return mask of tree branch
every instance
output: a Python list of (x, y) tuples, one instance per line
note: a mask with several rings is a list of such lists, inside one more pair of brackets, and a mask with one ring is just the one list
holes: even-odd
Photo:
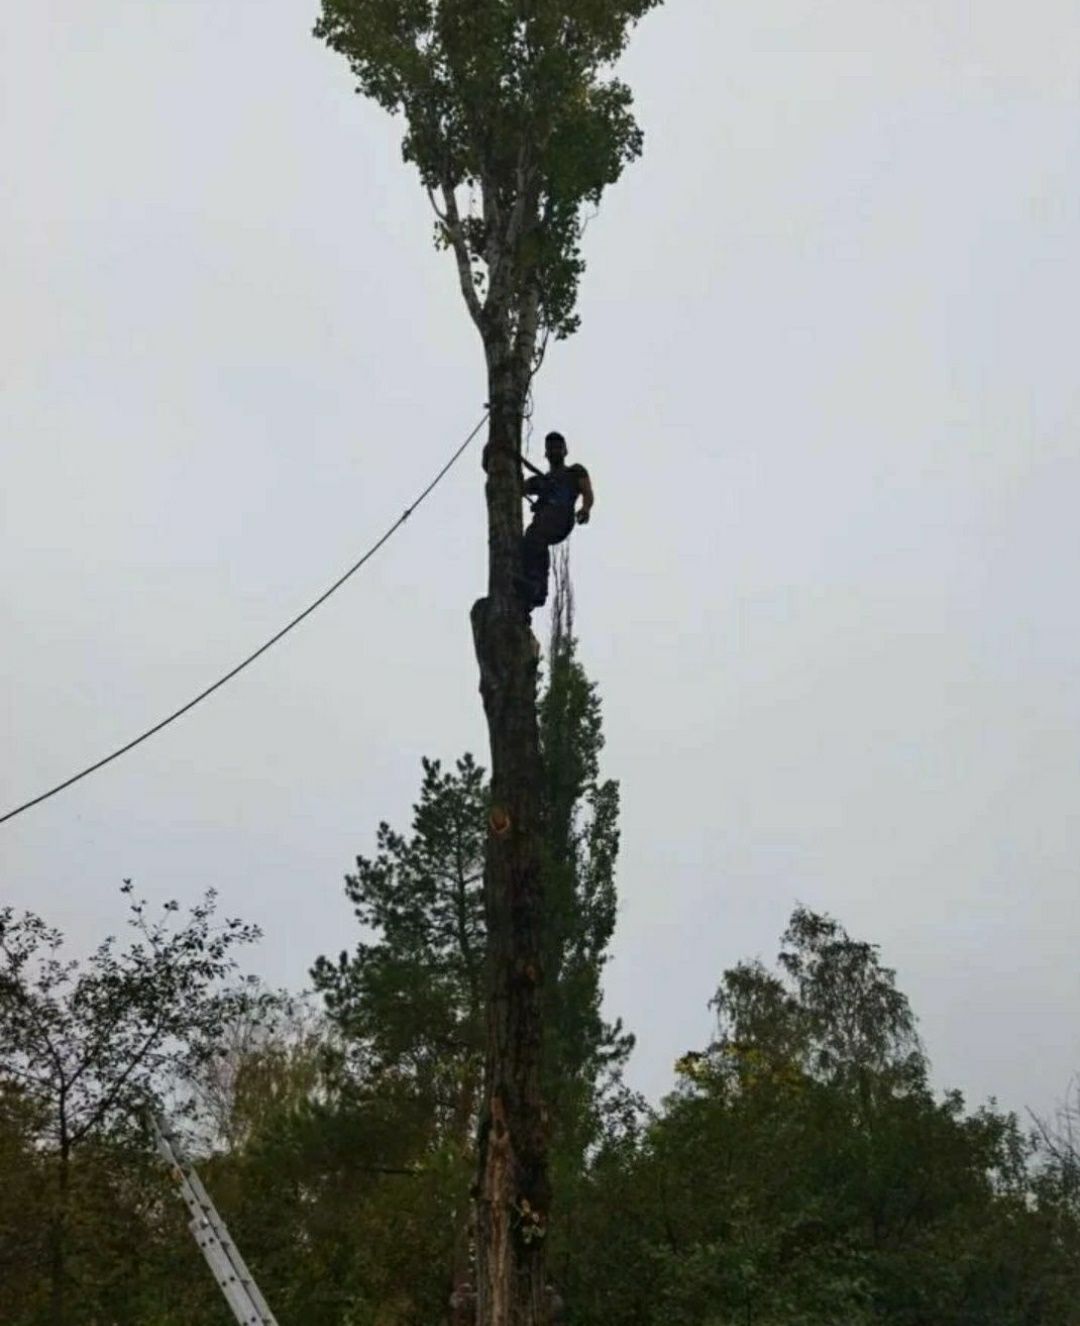
[(52, 1080), (48, 1077), (37, 1076), (23, 1068), (18, 1067), (12, 1061), (0, 1061), (0, 1077), (7, 1075), (20, 1078), (33, 1086), (43, 1089), (48, 1089), (51, 1085)]
[[(35, 1000), (31, 998), (18, 977), (12, 977), (10, 981), (11, 992), (23, 1007), (27, 1030), (31, 1036), (36, 1037), (44, 1048), (47, 1055), (54, 1063), (58, 1080), (62, 1086), (66, 1085), (66, 1075), (62, 1059), (37, 1015), (38, 1007)], [(0, 940), (0, 949), (14, 962), (14, 957), (5, 943)]]
[(82, 1126), (70, 1134), (71, 1145), (77, 1144), (96, 1124), (100, 1123), (117, 1099), (133, 1073), (140, 1065), (164, 1029), (159, 1022), (152, 1030), (113, 1085), (91, 1110)]
[[(493, 245), (489, 262), (490, 275), (489, 280), (488, 304), (495, 309), (502, 308), (510, 297), (520, 258), (520, 244), (525, 227), (527, 211), (533, 212), (531, 193), (534, 172), (528, 166), (528, 145), (524, 141), (519, 148), (516, 166), (513, 205), (504, 225), (498, 229), (499, 241), (497, 246)], [(490, 191), (485, 187), (485, 198)]]
[(466, 873), (462, 840), (462, 826), (459, 820), (455, 822), (454, 848), (456, 869), (455, 890), (455, 912), (459, 943), (466, 970), (471, 1002), (470, 1012), (475, 1015), (480, 1007), (479, 970), (468, 934), (467, 897), (468, 886), (476, 877), (469, 878)]
[(484, 326), (484, 312), (474, 283), (470, 256), (452, 183), (448, 179), (443, 181), (442, 190), (445, 211), (439, 208), (432, 190), (428, 190), (429, 199), (449, 240), (457, 262), (460, 286), (466, 305), (474, 323), (482, 333)]

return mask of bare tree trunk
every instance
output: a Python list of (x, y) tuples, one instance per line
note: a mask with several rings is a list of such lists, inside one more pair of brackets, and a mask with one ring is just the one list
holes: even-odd
[[(471, 1289), (473, 1274), (473, 1208), (471, 1202), (463, 1201), (460, 1209), (455, 1205), (455, 1229), (452, 1252), (451, 1277), (452, 1293), (456, 1295), (469, 1294), (476, 1298)], [(472, 1067), (467, 1067), (457, 1105), (454, 1127), (454, 1139), (464, 1157), (472, 1156), (474, 1138), (474, 1121), (479, 1083)], [(475, 1308), (468, 1326), (474, 1326)]]
[(57, 1205), (50, 1225), (49, 1248), (50, 1276), (50, 1326), (64, 1326), (66, 1318), (66, 1251), (68, 1208), (70, 1180), (70, 1149), (66, 1139), (62, 1139), (58, 1159)]
[(529, 627), (515, 592), (522, 529), (519, 455), (528, 374), (522, 372), (520, 347), (510, 352), (510, 338), (487, 337), (490, 413), (486, 493), (489, 523), (489, 594), (473, 606), (472, 623), (491, 747), (492, 803), (485, 863), (485, 907), (487, 926), (487, 1038), (484, 1092), (479, 1126), (476, 1200), (477, 1326), (548, 1326), (550, 1311), (546, 1292), (545, 1251), (550, 1195), (547, 1165), (547, 1116), (541, 1096), (542, 1002), (541, 926), (544, 906), (541, 872), (541, 778), (536, 706), (536, 670)]

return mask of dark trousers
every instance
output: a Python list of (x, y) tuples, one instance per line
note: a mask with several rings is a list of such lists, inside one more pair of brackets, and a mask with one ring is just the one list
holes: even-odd
[(524, 533), (522, 541), (522, 573), (524, 594), (529, 606), (538, 607), (546, 603), (550, 565), (550, 547), (562, 542), (572, 531), (574, 523), (573, 513), (556, 507), (540, 507), (535, 511), (532, 519)]

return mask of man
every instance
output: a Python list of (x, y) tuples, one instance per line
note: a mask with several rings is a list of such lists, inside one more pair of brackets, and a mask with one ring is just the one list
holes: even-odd
[[(535, 499), (532, 519), (523, 536), (521, 575), (518, 588), (528, 610), (546, 603), (550, 566), (550, 547), (562, 542), (571, 532), (575, 523), (588, 523), (595, 498), (589, 476), (583, 465), (566, 465), (567, 446), (564, 438), (559, 432), (550, 432), (545, 439), (545, 453), (549, 468), (548, 474), (536, 473), (524, 482), (524, 494)], [(576, 508), (580, 496), (581, 509)]]

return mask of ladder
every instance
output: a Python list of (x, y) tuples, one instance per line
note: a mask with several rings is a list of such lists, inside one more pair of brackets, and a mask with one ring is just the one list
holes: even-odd
[(149, 1120), (157, 1151), (168, 1167), (192, 1216), (189, 1228), (230, 1308), (239, 1326), (279, 1326), (191, 1163), (185, 1159), (176, 1140), (158, 1117), (151, 1113)]

